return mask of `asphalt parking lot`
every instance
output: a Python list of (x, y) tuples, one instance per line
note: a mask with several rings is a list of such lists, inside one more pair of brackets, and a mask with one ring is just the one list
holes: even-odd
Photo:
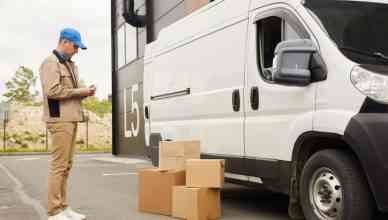
[[(70, 182), (70, 203), (73, 208), (86, 214), (88, 219), (97, 220), (166, 220), (173, 219), (168, 217), (141, 213), (137, 212), (137, 180), (136, 169), (149, 166), (149, 162), (139, 159), (116, 158), (108, 154), (99, 155), (77, 155)], [(36, 220), (47, 219), (46, 210), (47, 175), (50, 156), (44, 155), (35, 155), (33, 156), (6, 156), (0, 157), (0, 220)], [(222, 207), (223, 219), (228, 220), (287, 220), (287, 197), (259, 190), (228, 184), (222, 192)]]

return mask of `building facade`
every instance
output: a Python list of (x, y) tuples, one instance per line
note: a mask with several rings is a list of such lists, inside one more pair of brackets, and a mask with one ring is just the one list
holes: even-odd
[[(112, 92), (113, 114), (113, 154), (118, 155), (146, 155), (144, 131), (143, 85), (143, 75), (144, 69), (143, 60), (145, 49), (145, 45), (157, 39), (159, 32), (165, 27), (175, 22), (187, 14), (187, 6), (185, 0), (111, 0), (112, 30)], [(136, 27), (128, 23), (122, 14), (130, 7), (133, 2), (133, 8), (135, 13), (146, 18), (146, 25), (142, 27)]]

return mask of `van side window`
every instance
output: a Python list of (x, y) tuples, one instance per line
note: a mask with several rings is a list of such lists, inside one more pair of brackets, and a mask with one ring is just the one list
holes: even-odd
[(294, 28), (295, 24), (292, 25), (285, 20), (279, 17), (273, 16), (257, 21), (257, 55), (258, 61), (257, 61), (261, 75), (265, 80), (272, 81), (272, 69), (275, 50), (277, 45), (281, 42), (286, 40), (301, 39), (309, 38), (306, 33), (301, 33)]
[(277, 45), (277, 44), (281, 42), (282, 38), (282, 31), (281, 33), (282, 25), (282, 19), (281, 19), (277, 17), (271, 17), (269, 18), (264, 20), (260, 22), (260, 42), (262, 58), (263, 64), (262, 65), (265, 69), (273, 67), (272, 66), (272, 64), (274, 56), (274, 52)]

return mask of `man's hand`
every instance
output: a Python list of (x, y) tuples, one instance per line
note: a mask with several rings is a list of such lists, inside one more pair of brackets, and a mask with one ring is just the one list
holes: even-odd
[(90, 95), (88, 96), (94, 96), (96, 92), (96, 86), (94, 85), (92, 85), (89, 87), (90, 91)]
[(84, 98), (91, 97), (89, 96), (94, 96), (96, 92), (96, 90), (95, 86), (92, 86), (88, 88), (83, 88), (80, 92), (80, 96)]

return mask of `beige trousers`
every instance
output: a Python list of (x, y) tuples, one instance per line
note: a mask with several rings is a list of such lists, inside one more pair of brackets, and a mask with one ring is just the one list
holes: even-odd
[(50, 216), (56, 215), (61, 212), (68, 207), (67, 198), (67, 185), (68, 179), (73, 162), (73, 158), (75, 149), (75, 145), (77, 129), (77, 122), (57, 122), (53, 123), (47, 123), (47, 127), (51, 135), (52, 139), (52, 148), (51, 152), (52, 158), (48, 180), (48, 207), (47, 214)]

